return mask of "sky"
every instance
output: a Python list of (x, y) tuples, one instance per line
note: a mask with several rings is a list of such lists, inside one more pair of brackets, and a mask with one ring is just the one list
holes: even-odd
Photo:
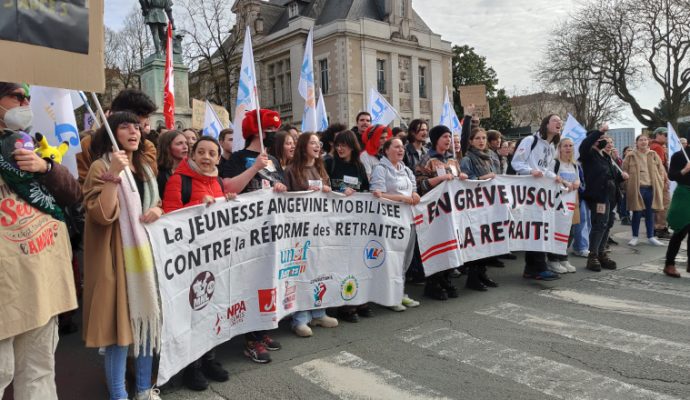
[[(486, 57), (487, 63), (495, 69), (499, 82), (499, 87), (504, 87), (509, 95), (518, 95), (536, 92), (540, 89), (533, 81), (533, 74), (543, 56), (551, 30), (578, 7), (578, 0), (413, 0), (413, 7), (431, 29), (453, 44), (473, 46), (478, 54)], [(120, 29), (125, 16), (138, 1), (134, 0), (105, 0), (105, 25), (116, 30)], [(641, 106), (652, 107), (656, 105), (661, 97), (661, 91), (649, 83), (635, 92), (640, 98)], [(611, 127), (631, 127), (640, 128), (641, 124), (627, 110), (619, 121), (610, 121)]]

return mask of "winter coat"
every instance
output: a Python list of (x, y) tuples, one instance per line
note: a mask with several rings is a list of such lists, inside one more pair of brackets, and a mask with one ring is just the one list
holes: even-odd
[(580, 165), (584, 174), (584, 179), (585, 189), (582, 196), (586, 201), (599, 203), (616, 202), (616, 197), (610, 198), (611, 192), (618, 193), (617, 184), (621, 179), (620, 175), (609, 156), (603, 152), (597, 150), (591, 147), (605, 134), (600, 131), (590, 131), (580, 145), (579, 149), (580, 159)]
[(652, 186), (653, 193), (652, 210), (664, 210), (663, 201), (663, 195), (665, 175), (665, 170), (662, 161), (656, 152), (650, 150), (645, 153), (634, 151), (630, 152), (626, 157), (623, 163), (623, 170), (629, 174), (629, 178), (625, 184), (627, 200), (627, 206), (629, 211), (641, 211), (646, 208), (640, 192), (640, 163), (646, 163), (648, 172)]
[(460, 166), (450, 153), (441, 154), (432, 149), (423, 157), (417, 165), (415, 171), (416, 182), (419, 194), (423, 195), (434, 188), (429, 183), (430, 179), (438, 176), (437, 171), (440, 168), (445, 169), (446, 173), (451, 173), (455, 172), (454, 176), (460, 173)]
[[(163, 210), (167, 213), (186, 207), (202, 204), (204, 196), (210, 196), (216, 198), (224, 196), (223, 189), (218, 181), (217, 174), (212, 176), (204, 175), (194, 169), (190, 166), (189, 159), (182, 160), (172, 176), (168, 179), (163, 197)], [(182, 175), (191, 177), (191, 195), (188, 202), (183, 204), (182, 193)]]

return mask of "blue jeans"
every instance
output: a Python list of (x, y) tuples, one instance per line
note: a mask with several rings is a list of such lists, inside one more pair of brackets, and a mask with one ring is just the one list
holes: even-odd
[(640, 193), (644, 203), (645, 209), (641, 211), (633, 211), (632, 224), (632, 234), (635, 238), (639, 236), (639, 228), (642, 216), (644, 214), (647, 238), (652, 238), (654, 235), (654, 212), (652, 208), (653, 196), (653, 189), (649, 186), (644, 187), (640, 187)]
[(326, 309), (313, 309), (315, 310), (299, 311), (292, 315), (292, 326), (293, 328), (300, 325), (305, 325), (309, 323), (312, 319), (317, 318), (321, 318), (326, 316)]
[(576, 251), (581, 252), (589, 249), (589, 234), (591, 230), (591, 212), (585, 201), (581, 199), (580, 204), (580, 223), (573, 226), (572, 236), (573, 240), (573, 249)]
[[(106, 379), (108, 386), (111, 400), (128, 399), (128, 395), (125, 386), (125, 377), (126, 363), (129, 346), (124, 346), (112, 345), (105, 348), (105, 365)], [(136, 378), (136, 390), (138, 393), (151, 389), (152, 367), (153, 357), (149, 355), (144, 355), (143, 348), (139, 355), (135, 360)]]

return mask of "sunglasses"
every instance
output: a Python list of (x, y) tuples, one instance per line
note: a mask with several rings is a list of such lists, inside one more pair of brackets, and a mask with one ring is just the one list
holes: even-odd
[(26, 99), (26, 101), (30, 101), (31, 97), (26, 95), (22, 93), (9, 93), (4, 96), (14, 97), (19, 103), (23, 103)]

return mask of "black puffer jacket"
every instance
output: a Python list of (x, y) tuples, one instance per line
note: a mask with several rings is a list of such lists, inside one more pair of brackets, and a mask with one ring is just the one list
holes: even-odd
[(580, 161), (585, 180), (585, 189), (582, 197), (587, 201), (599, 203), (603, 203), (616, 201), (617, 192), (616, 188), (618, 182), (622, 181), (622, 177), (619, 171), (615, 167), (609, 155), (592, 148), (592, 147), (604, 134), (604, 132), (598, 131), (590, 131), (579, 147)]

